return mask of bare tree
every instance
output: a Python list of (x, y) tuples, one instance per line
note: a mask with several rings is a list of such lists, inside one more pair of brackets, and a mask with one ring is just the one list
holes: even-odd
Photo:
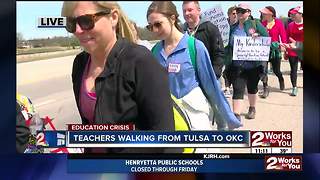
[(24, 40), (23, 35), (21, 32), (17, 32), (16, 37), (16, 44), (17, 46), (22, 44), (23, 40)]

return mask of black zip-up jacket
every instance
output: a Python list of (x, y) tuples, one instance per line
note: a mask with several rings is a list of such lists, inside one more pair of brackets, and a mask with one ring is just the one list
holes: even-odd
[[(203, 42), (209, 53), (211, 62), (212, 65), (217, 78), (220, 78), (222, 74), (222, 70), (224, 63), (224, 47), (220, 31), (219, 31), (218, 27), (213, 24), (209, 21), (204, 21), (206, 22), (200, 22), (194, 36), (196, 38)], [(188, 31), (188, 26), (186, 22), (183, 27), (184, 31)]]
[[(134, 44), (122, 38), (119, 38), (108, 56), (104, 70), (95, 80), (95, 87), (97, 99), (95, 109), (95, 117), (94, 119), (96, 124), (122, 124), (131, 123), (135, 124), (136, 130), (147, 130), (174, 131), (174, 126), (172, 104), (169, 87), (168, 76), (164, 68), (156, 61), (151, 52), (144, 47)], [(76, 56), (73, 65), (72, 75), (73, 89), (77, 105), (83, 124), (88, 124), (89, 121), (83, 116), (80, 110), (79, 100), (79, 96), (83, 73), (88, 60), (89, 54), (84, 51)], [(125, 153), (130, 152), (163, 152), (163, 149), (159, 148), (150, 149), (144, 148), (102, 148), (107, 152), (121, 152)]]

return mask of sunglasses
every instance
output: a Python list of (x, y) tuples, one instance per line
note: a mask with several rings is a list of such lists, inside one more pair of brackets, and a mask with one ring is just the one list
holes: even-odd
[(162, 23), (164, 22), (155, 22), (154, 24), (150, 24), (145, 27), (150, 31), (153, 31), (153, 28), (156, 27), (158, 29), (162, 27)]
[(237, 8), (236, 11), (237, 13), (246, 14), (244, 13), (249, 12), (249, 10), (247, 9)]
[(66, 30), (71, 33), (74, 33), (76, 30), (76, 24), (78, 24), (81, 28), (83, 30), (90, 30), (94, 28), (95, 24), (96, 21), (97, 23), (97, 17), (101, 16), (108, 15), (111, 13), (111, 9), (107, 9), (107, 10), (95, 13), (96, 14), (86, 14), (81, 16), (75, 17), (67, 17), (66, 20), (67, 18), (66, 26)]

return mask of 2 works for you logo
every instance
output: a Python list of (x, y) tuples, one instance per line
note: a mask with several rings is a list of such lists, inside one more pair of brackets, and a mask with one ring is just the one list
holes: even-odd
[(265, 156), (265, 170), (268, 171), (302, 171), (302, 156)]
[(292, 147), (292, 131), (252, 131), (250, 132), (251, 136), (251, 147)]
[(38, 20), (38, 26), (36, 27), (41, 28), (64, 28), (66, 25), (66, 17), (39, 17)]

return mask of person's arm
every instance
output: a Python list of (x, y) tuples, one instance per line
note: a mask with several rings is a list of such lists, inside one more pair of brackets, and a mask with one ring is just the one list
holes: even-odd
[(290, 40), (294, 38), (292, 38), (292, 33), (293, 23), (292, 21), (291, 23), (289, 23), (287, 30), (287, 43), (292, 41)]
[(303, 42), (298, 42), (294, 40), (294, 39), (290, 37), (289, 39), (290, 43), (289, 44), (285, 43), (281, 44), (281, 46), (289, 50), (292, 50), (296, 52), (299, 58), (299, 59), (303, 60)]
[(137, 103), (139, 111), (139, 117), (142, 117), (144, 119), (138, 119), (145, 129), (150, 130), (155, 130), (174, 131), (173, 108), (170, 93), (168, 75), (166, 71), (157, 61), (150, 51), (148, 51), (144, 48), (138, 48), (132, 53), (136, 54), (135, 74), (136, 98)]
[(212, 49), (208, 50), (209, 51), (213, 51), (214, 56), (212, 60), (211, 58), (211, 63), (213, 64), (215, 75), (216, 73), (217, 78), (220, 78), (222, 73), (222, 69), (224, 64), (224, 55), (225, 55), (223, 42), (220, 31), (219, 31), (218, 27), (212, 24), (213, 23), (208, 23), (208, 33), (210, 36), (209, 40), (212, 45), (211, 44)]
[(269, 35), (266, 29), (259, 21), (255, 20), (256, 22), (257, 30), (259, 35), (257, 36), (269, 37)]
[(287, 43), (287, 34), (284, 26), (282, 22), (280, 21), (282, 20), (278, 20), (279, 29), (280, 33), (281, 43)]
[(211, 65), (210, 58), (208, 52), (203, 43), (198, 41), (196, 44), (197, 56), (197, 73), (199, 82), (202, 90), (209, 102), (211, 106), (214, 113), (215, 120), (218, 126), (218, 130), (226, 129), (227, 128), (232, 129), (237, 128), (241, 126), (241, 124), (234, 115), (230, 107), (221, 90), (220, 84), (216, 77)]

